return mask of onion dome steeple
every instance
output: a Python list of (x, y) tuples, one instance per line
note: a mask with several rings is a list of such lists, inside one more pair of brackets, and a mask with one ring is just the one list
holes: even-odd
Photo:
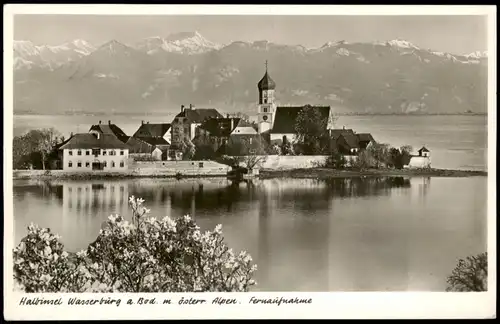
[(275, 82), (272, 80), (268, 73), (267, 68), (267, 59), (265, 64), (266, 66), (266, 70), (265, 74), (258, 84), (258, 88), (260, 91), (265, 90), (274, 90), (276, 86)]

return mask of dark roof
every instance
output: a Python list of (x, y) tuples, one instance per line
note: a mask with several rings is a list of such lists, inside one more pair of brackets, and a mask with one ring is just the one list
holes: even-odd
[(168, 145), (170, 144), (168, 141), (161, 137), (140, 137), (140, 139), (149, 144), (152, 145), (158, 146), (159, 145)]
[[(295, 128), (295, 124), (297, 117), (299, 113), (305, 106), (289, 106), (284, 107), (277, 107), (276, 113), (273, 126), (271, 133), (278, 134), (284, 133), (285, 134), (296, 133)], [(330, 112), (330, 106), (310, 106), (316, 109), (320, 112), (323, 118), (329, 118)]]
[[(259, 134), (237, 134), (230, 136), (227, 142), (223, 144), (217, 149), (216, 154), (219, 155), (231, 154), (238, 155), (246, 155), (250, 154), (250, 150), (255, 149), (260, 145), (266, 145), (265, 139)], [(246, 146), (239, 147), (239, 152), (234, 152), (233, 149), (234, 149), (233, 145), (237, 145), (243, 141), (247, 141), (250, 139), (256, 140), (253, 143)]]
[(95, 134), (87, 133), (80, 133), (74, 135), (63, 145), (58, 149), (91, 149), (95, 148), (106, 149), (127, 149), (128, 147), (122, 142), (113, 134), (99, 134), (99, 136)]
[(374, 141), (374, 139), (370, 133), (359, 133), (358, 135), (357, 133), (358, 140), (362, 142), (367, 142)]
[(258, 85), (258, 89), (261, 90), (274, 90), (276, 86), (275, 82), (272, 80), (267, 71), (263, 77), (259, 82)]
[(107, 123), (109, 124), (104, 124), (98, 123), (100, 124), (92, 125), (89, 131), (97, 131), (101, 133), (102, 134), (111, 134), (115, 135), (118, 139), (124, 143), (128, 140), (129, 136), (127, 136), (123, 130), (115, 124)]
[(421, 148), (418, 152), (430, 152), (425, 146)]
[(356, 135), (347, 133), (345, 133), (340, 136), (343, 137), (345, 141), (350, 148), (358, 148), (360, 147), (358, 138)]
[(345, 134), (349, 134), (353, 135), (356, 133), (351, 129), (347, 129), (343, 128), (345, 129), (334, 129), (330, 130), (330, 134), (332, 138), (336, 140), (337, 139), (342, 135)]
[(228, 118), (210, 118), (204, 121), (199, 127), (204, 130), (208, 132), (211, 136), (222, 137), (229, 137), (234, 130), (238, 127), (250, 127), (255, 128), (253, 124), (241, 118), (230, 117)]
[(133, 154), (134, 153), (151, 153), (154, 149), (154, 147), (146, 142), (139, 138), (134, 137), (130, 137), (126, 144), (129, 148), (129, 153)]
[(171, 127), (171, 124), (167, 123), (158, 123), (154, 124), (146, 123), (142, 123), (138, 130), (134, 133), (133, 137), (163, 137)]
[(189, 123), (201, 123), (205, 120), (211, 118), (221, 118), (223, 117), (216, 109), (212, 108), (195, 108), (197, 109), (189, 108), (185, 108), (184, 110), (175, 116), (176, 117), (182, 117), (187, 118)]
[(168, 142), (164, 139), (160, 137), (130, 137), (126, 144), (129, 148), (130, 153), (151, 153), (156, 147), (163, 151), (170, 146)]

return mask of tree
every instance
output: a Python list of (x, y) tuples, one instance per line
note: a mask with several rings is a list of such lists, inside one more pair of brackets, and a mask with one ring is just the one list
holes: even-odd
[(346, 167), (347, 163), (347, 161), (344, 155), (340, 154), (337, 150), (333, 150), (330, 155), (327, 157), (325, 165), (327, 168), (342, 169)]
[(234, 157), (238, 164), (244, 164), (248, 170), (252, 170), (256, 166), (266, 161), (267, 157), (267, 146), (264, 140), (259, 135), (247, 137), (248, 136), (238, 136), (231, 137), (228, 142), (226, 148), (226, 154), (230, 156)]
[(235, 255), (226, 244), (222, 234), (222, 228), (219, 224), (214, 231), (203, 232), (188, 215), (174, 220), (168, 217), (159, 220), (149, 216), (150, 210), (143, 205), (143, 200), (132, 196), (128, 202), (133, 211), (132, 224), (117, 215), (111, 215), (96, 240), (85, 249), (75, 254), (68, 253), (57, 236), (48, 229), (32, 225), (28, 226), (28, 234), (14, 250), (14, 279), (19, 288), (27, 292), (39, 293), (46, 292), (70, 292), (74, 293), (87, 292), (246, 292), (256, 283), (252, 278), (256, 268), (249, 254), (243, 251)]
[(314, 107), (307, 105), (298, 113), (295, 125), (295, 129), (297, 136), (297, 142), (300, 143), (302, 154), (319, 154), (324, 153), (326, 147), (325, 142), (328, 138), (327, 128), (329, 123), (331, 123), (328, 118), (323, 118), (319, 110)]
[(185, 160), (191, 160), (194, 156), (196, 152), (195, 146), (194, 145), (189, 138), (185, 137), (182, 143), (181, 142), (182, 159)]
[(53, 128), (45, 128), (47, 129), (36, 130), (32, 130), (22, 136), (14, 137), (13, 142), (13, 158), (14, 168), (26, 168), (41, 165), (42, 169), (46, 170), (46, 164), (50, 157), (57, 156), (57, 154), (53, 154), (57, 144), (61, 143), (65, 139)]
[(372, 163), (373, 163), (372, 167), (377, 168), (379, 168), (383, 166), (388, 166), (391, 164), (389, 150), (389, 146), (388, 144), (378, 143), (374, 143), (371, 145), (366, 149), (372, 158), (373, 158)]
[(460, 259), (457, 265), (450, 275), (447, 279), (448, 286), (446, 290), (448, 291), (463, 292), (469, 292), (473, 291), (477, 292), (482, 291), (487, 291), (488, 267), (487, 251), (476, 256), (469, 256), (465, 259)]

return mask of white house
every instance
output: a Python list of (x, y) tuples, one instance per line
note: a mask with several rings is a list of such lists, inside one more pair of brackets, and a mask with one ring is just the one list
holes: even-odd
[(75, 134), (70, 137), (66, 143), (59, 148), (62, 152), (62, 160), (63, 170), (68, 171), (82, 172), (95, 171), (102, 171), (118, 172), (128, 170), (128, 162), (129, 150), (127, 146), (115, 136), (111, 134), (102, 134), (98, 132), (92, 133), (85, 133)]
[(407, 166), (404, 167), (408, 168), (430, 168), (431, 166), (431, 159), (430, 152), (425, 146), (418, 150), (418, 155), (412, 155)]

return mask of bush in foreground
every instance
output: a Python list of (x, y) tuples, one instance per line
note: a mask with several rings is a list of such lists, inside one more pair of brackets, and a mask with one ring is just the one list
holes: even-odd
[(487, 291), (488, 263), (487, 252), (474, 256), (470, 256), (465, 259), (460, 259), (457, 265), (447, 280), (448, 284), (447, 291), (458, 292), (474, 292)]
[(95, 241), (89, 245), (87, 249), (75, 254), (66, 252), (60, 238), (48, 229), (32, 225), (28, 226), (28, 234), (14, 250), (14, 278), (18, 287), (27, 292), (243, 292), (248, 291), (255, 282), (252, 278), (257, 266), (251, 264), (252, 259), (245, 251), (236, 255), (225, 245), (220, 224), (213, 231), (201, 232), (199, 228), (188, 215), (175, 220), (168, 217), (159, 220), (148, 216), (149, 210), (143, 206), (143, 200), (132, 196), (129, 202), (134, 214), (132, 224), (118, 215), (111, 215)]

